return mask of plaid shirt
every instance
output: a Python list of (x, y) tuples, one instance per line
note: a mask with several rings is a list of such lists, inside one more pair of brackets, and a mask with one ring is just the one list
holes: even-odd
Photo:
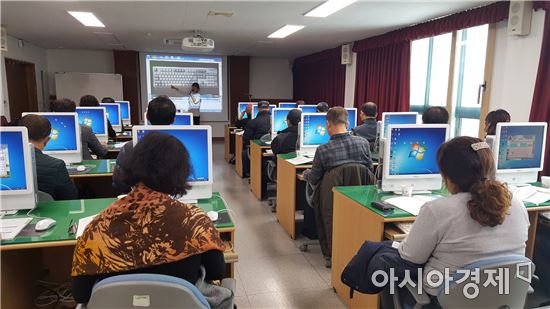
[(313, 185), (317, 185), (322, 179), (325, 173), (336, 167), (346, 164), (355, 163), (364, 164), (372, 171), (372, 163), (368, 141), (361, 137), (353, 136), (348, 133), (333, 135), (328, 143), (319, 146), (316, 150), (311, 170), (305, 172), (304, 176), (306, 181)]

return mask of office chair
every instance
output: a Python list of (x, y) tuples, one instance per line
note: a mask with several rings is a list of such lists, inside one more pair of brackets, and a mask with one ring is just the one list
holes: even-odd
[(45, 192), (41, 191), (37, 191), (37, 194), (38, 202), (47, 202), (54, 201), (54, 198), (49, 194)]
[(99, 282), (94, 286), (91, 297), (87, 304), (76, 307), (84, 309), (101, 308), (130, 308), (139, 307), (162, 308), (189, 308), (210, 309), (208, 302), (195, 285), (183, 279), (171, 276), (156, 274), (128, 274), (124, 275), (119, 275), (107, 278)]
[[(523, 256), (513, 255), (501, 257), (484, 259), (474, 263), (466, 265), (462, 269), (451, 276), (452, 280), (449, 285), (449, 294), (445, 293), (444, 285), (440, 289), (437, 298), (440, 305), (444, 308), (456, 309), (463, 308), (524, 308), (527, 294), (533, 291), (530, 286), (531, 278), (535, 278), (534, 273), (535, 265), (527, 258)], [(431, 303), (430, 298), (425, 294), (417, 294), (417, 288), (409, 284), (404, 285), (416, 302), (413, 308), (418, 309)], [(509, 285), (508, 294), (504, 293), (499, 294), (498, 277), (500, 268), (504, 274), (506, 268), (509, 272)], [(394, 305), (396, 309), (402, 309), (403, 305), (401, 301), (401, 296), (403, 292), (396, 288), (396, 292), (393, 296)], [(463, 292), (466, 289), (469, 293), (473, 293), (474, 286), (478, 288), (479, 293), (474, 299), (468, 299)], [(479, 268), (479, 282), (473, 281), (469, 272)], [(497, 284), (488, 284), (484, 286), (488, 279), (492, 277)], [(462, 282), (457, 284), (456, 281), (464, 277), (465, 274), (470, 276)], [(489, 276), (488, 269), (493, 273)]]
[(267, 185), (267, 189), (269, 206), (272, 208), (272, 212), (276, 212), (276, 195), (272, 196), (269, 196), (269, 192), (276, 192), (277, 176), (277, 170), (276, 161), (274, 160), (267, 160), (267, 177), (269, 181)]

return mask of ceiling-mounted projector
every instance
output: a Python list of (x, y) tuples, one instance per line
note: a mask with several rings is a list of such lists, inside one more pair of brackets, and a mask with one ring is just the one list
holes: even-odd
[(184, 51), (197, 52), (209, 52), (213, 50), (215, 46), (215, 43), (213, 39), (205, 38), (197, 31), (195, 31), (195, 35), (192, 37), (187, 37), (182, 39), (182, 48)]

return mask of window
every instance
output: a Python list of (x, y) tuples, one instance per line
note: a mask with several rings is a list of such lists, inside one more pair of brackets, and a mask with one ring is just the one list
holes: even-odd
[[(411, 49), (410, 98), (411, 110), (421, 113), (430, 106), (445, 106), (452, 111), (451, 116), (452, 135), (457, 136), (461, 135), (478, 136), (481, 101), (482, 94), (485, 86), (485, 65), (489, 25), (478, 26), (419, 40), (413, 41)], [(449, 89), (453, 91), (449, 97)], [(453, 54), (455, 59), (450, 59)], [(453, 70), (450, 70), (452, 64)]]

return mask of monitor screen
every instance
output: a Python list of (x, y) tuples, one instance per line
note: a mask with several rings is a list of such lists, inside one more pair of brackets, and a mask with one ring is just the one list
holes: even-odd
[(416, 127), (414, 128), (392, 128), (391, 135), (389, 155), (389, 175), (414, 175), (439, 174), (439, 170), (436, 157), (438, 148), (446, 141), (447, 128), (440, 128)]
[(302, 111), (304, 113), (316, 113), (317, 111), (317, 106), (315, 105), (299, 105), (299, 107)]
[(293, 109), (291, 108), (284, 109), (280, 108), (278, 108), (273, 110), (273, 120), (272, 124), (273, 132), (277, 132), (285, 130), (288, 126), (286, 120), (288, 113)]
[(524, 125), (520, 126), (506, 126), (502, 125), (500, 133), (500, 138), (498, 142), (497, 170), (508, 169), (540, 168), (544, 149), (543, 149), (545, 126)]
[[(259, 112), (257, 104), (256, 106), (255, 104), (252, 108), (252, 119), (257, 117), (258, 112)], [(269, 110), (270, 108), (270, 113), (272, 113), (274, 108), (276, 108), (276, 105), (270, 105)]]
[(189, 153), (191, 162), (191, 168), (192, 170), (188, 180), (194, 182), (209, 181), (209, 173), (208, 160), (204, 157), (208, 155), (209, 149), (208, 130), (204, 129), (163, 129), (159, 130), (152, 127), (147, 129), (137, 130), (137, 137), (138, 141), (144, 136), (150, 132), (161, 132), (172, 135), (183, 143)]
[(129, 101), (115, 101), (116, 104), (117, 102), (120, 106), (120, 108), (121, 118), (124, 120), (130, 120), (130, 112)]
[(45, 148), (44, 147), (44, 151), (74, 151), (78, 150), (78, 141), (76, 133), (76, 126), (75, 117), (72, 115), (40, 114), (44, 117), (50, 121), (51, 127), (50, 139)]
[(173, 125), (191, 125), (192, 117), (192, 115), (190, 114), (176, 114), (175, 119)]
[(22, 132), (0, 132), (0, 190), (4, 191), (23, 190), (27, 189), (26, 169), (24, 157), (24, 147), (28, 147), (28, 145), (24, 144), (23, 139)]
[(100, 135), (107, 135), (105, 121), (105, 109), (101, 108), (78, 107), (76, 110), (78, 117), (79, 124), (85, 125), (91, 127), (93, 133)]
[(348, 125), (349, 123), (348, 130), (350, 130), (350, 131), (356, 127), (357, 121), (357, 110), (354, 108), (346, 108), (346, 109), (348, 112)]
[(417, 118), (418, 114), (414, 113), (384, 113), (384, 117), (383, 121), (384, 125), (383, 131), (384, 133), (384, 137), (388, 137), (388, 133), (387, 129), (388, 125), (407, 124), (416, 124), (417, 122)]
[[(248, 105), (249, 104), (257, 105), (257, 102), (239, 102), (238, 104), (239, 116), (244, 110), (245, 112), (246, 108)], [(248, 116), (247, 117), (246, 113), (244, 118), (247, 118)]]
[(297, 108), (297, 103), (286, 102), (283, 102), (279, 103), (279, 108)]
[(326, 113), (320, 113), (318, 114), (307, 114), (303, 115), (303, 125), (302, 123), (303, 131), (301, 135), (303, 138), (303, 146), (317, 146), (325, 143), (329, 141), (330, 137), (327, 130), (326, 117)]
[(113, 103), (100, 103), (100, 106), (105, 107), (108, 120), (110, 121), (111, 125), (121, 125), (120, 111), (120, 107), (119, 104)]

